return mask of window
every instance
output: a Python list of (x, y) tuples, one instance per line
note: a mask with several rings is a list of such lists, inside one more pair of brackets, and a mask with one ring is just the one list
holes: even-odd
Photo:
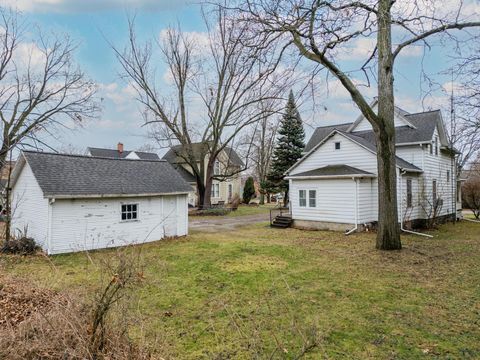
[(137, 220), (138, 218), (138, 204), (122, 204), (121, 207), (121, 220), (124, 221), (133, 220)]
[(220, 197), (219, 194), (219, 185), (218, 183), (216, 184), (212, 184), (211, 197), (215, 198), (219, 198)]
[(438, 156), (439, 152), (438, 141), (438, 137), (435, 137), (435, 155)]
[(447, 179), (447, 183), (451, 182), (450, 181), (450, 172), (451, 171), (447, 170), (446, 175)]
[(228, 184), (228, 199), (232, 199), (233, 193), (233, 188), (232, 184)]
[(214, 175), (220, 175), (220, 164), (219, 160), (215, 160), (214, 165)]
[(412, 179), (407, 179), (406, 185), (407, 189), (407, 197), (406, 201), (407, 203), (407, 207), (412, 207)]
[(341, 143), (339, 142), (335, 142), (335, 150), (339, 150), (341, 147)]
[(433, 143), (432, 143), (429, 145), (430, 149), (430, 154), (433, 155)]
[(316, 207), (316, 190), (309, 190), (309, 207)]
[(438, 181), (434, 180), (432, 182), (432, 193), (433, 203), (435, 204), (437, 200), (437, 182)]
[(306, 207), (306, 190), (299, 190), (299, 206), (302, 207)]

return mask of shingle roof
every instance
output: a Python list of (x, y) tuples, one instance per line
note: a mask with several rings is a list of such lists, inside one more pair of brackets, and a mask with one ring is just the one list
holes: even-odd
[(329, 135), (333, 130), (337, 129), (342, 131), (346, 131), (352, 123), (347, 123), (343, 124), (329, 126), (317, 127), (305, 147), (304, 152), (308, 152), (319, 143)]
[(160, 160), (159, 156), (155, 153), (144, 152), (138, 151), (131, 151), (125, 150), (120, 153), (118, 150), (114, 149), (97, 148), (91, 147), (87, 147), (88, 151), (90, 152), (91, 156), (98, 157), (111, 158), (122, 159), (127, 157), (130, 153), (134, 152), (140, 159), (145, 160)]
[(185, 169), (182, 165), (177, 164), (173, 163), (175, 164), (171, 164), (177, 172), (181, 175), (183, 179), (189, 183), (195, 183), (196, 181), (196, 180), (195, 176)]
[(376, 176), (369, 172), (353, 167), (346, 165), (342, 164), (340, 165), (330, 165), (312, 170), (288, 176), (290, 177), (310, 177), (317, 176), (321, 177), (340, 176)]
[(56, 196), (73, 197), (92, 196), (139, 195), (177, 193), (186, 193), (193, 190), (168, 162), (159, 160), (138, 160), (103, 158), (88, 156), (71, 155), (28, 151), (24, 151), (23, 155), (30, 167), (43, 192), (46, 197)]
[[(171, 163), (184, 163), (185, 161), (181, 156), (184, 150), (184, 145), (176, 145), (171, 147), (163, 157), (162, 159), (166, 160)], [(200, 157), (204, 154), (208, 153), (208, 143), (204, 142), (197, 143), (191, 143), (192, 150), (195, 156), (197, 161), (200, 161)], [(228, 156), (232, 165), (238, 166), (242, 167), (244, 164), (237, 152), (233, 148), (226, 146), (224, 149)]]

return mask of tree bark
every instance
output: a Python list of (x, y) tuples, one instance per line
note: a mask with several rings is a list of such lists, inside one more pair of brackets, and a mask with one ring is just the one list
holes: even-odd
[(394, 250), (401, 249), (400, 232), (398, 221), (396, 182), (395, 132), (394, 119), (393, 60), (391, 36), (391, 0), (380, 0), (378, 15), (378, 30), (377, 37), (378, 59), (378, 116), (373, 126), (376, 139), (378, 174), (378, 199), (379, 203), (378, 212), (378, 228), (376, 244), (376, 249), (387, 250)]

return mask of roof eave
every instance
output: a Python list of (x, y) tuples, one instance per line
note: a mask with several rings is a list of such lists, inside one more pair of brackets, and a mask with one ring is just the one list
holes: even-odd
[(74, 199), (78, 198), (80, 199), (87, 198), (85, 199), (94, 198), (120, 198), (143, 197), (159, 196), (174, 195), (184, 195), (189, 193), (189, 191), (180, 191), (178, 192), (169, 192), (155, 193), (133, 194), (48, 194), (44, 195), (44, 198), (51, 199)]
[(348, 174), (344, 175), (322, 175), (302, 176), (296, 176), (294, 175), (285, 177), (285, 179), (299, 180), (318, 179), (323, 179), (344, 178), (376, 178), (376, 175), (372, 174)]

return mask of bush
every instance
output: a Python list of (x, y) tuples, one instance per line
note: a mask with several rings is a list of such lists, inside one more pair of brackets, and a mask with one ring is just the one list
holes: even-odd
[(24, 255), (28, 255), (36, 253), (40, 248), (35, 242), (33, 238), (25, 236), (20, 236), (22, 237), (14, 238), (10, 239), (8, 242), (4, 242), (1, 248), (1, 252), (4, 253)]
[(245, 204), (249, 204), (250, 200), (255, 196), (255, 192), (254, 181), (253, 177), (249, 177), (246, 181), (243, 192), (243, 200)]
[(191, 216), (223, 216), (228, 214), (232, 209), (230, 208), (225, 208), (221, 207), (223, 208), (213, 208), (197, 210), (192, 211), (188, 214)]

